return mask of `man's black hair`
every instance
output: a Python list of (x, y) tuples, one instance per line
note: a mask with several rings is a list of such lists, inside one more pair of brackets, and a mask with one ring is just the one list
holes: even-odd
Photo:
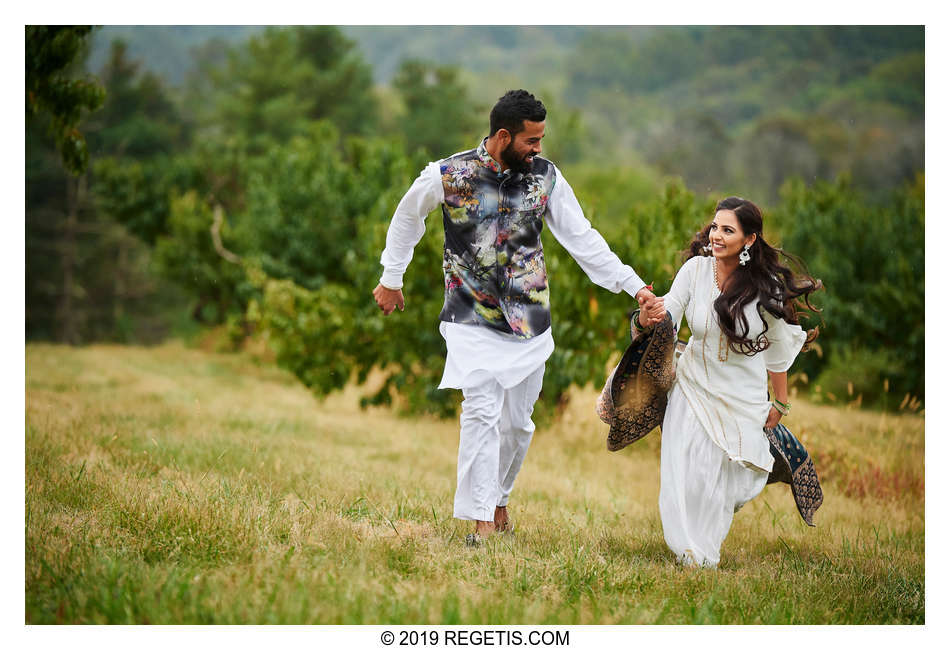
[(504, 128), (513, 136), (524, 129), (524, 121), (540, 122), (545, 120), (546, 110), (543, 104), (530, 93), (522, 89), (517, 90), (510, 90), (501, 97), (492, 109), (490, 115), (490, 131), (489, 136), (493, 136), (499, 129)]

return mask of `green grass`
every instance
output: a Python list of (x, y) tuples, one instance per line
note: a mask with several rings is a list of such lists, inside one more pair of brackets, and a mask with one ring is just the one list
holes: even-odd
[(319, 402), (286, 374), (248, 356), (213, 354), (170, 344), (155, 348), (26, 346), (26, 623), (64, 623), (589, 624), (593, 623), (924, 624), (924, 420), (922, 415), (886, 415), (797, 402), (786, 424), (801, 435), (815, 458), (826, 497), (813, 529), (801, 522), (785, 485), (771, 485), (736, 516), (717, 571), (678, 568), (664, 542), (657, 509), (660, 436), (656, 432), (621, 453), (605, 451), (606, 428), (593, 416), (593, 391), (577, 391), (559, 421), (538, 431), (509, 506), (518, 532), (475, 551), (462, 546), (471, 525), (451, 519), (457, 448), (456, 422), (398, 418), (386, 409), (359, 410), (357, 387)]

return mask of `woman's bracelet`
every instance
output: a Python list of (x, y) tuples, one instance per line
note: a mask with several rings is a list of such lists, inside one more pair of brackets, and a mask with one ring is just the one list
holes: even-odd
[(632, 319), (634, 328), (638, 333), (642, 333), (646, 332), (649, 328), (648, 326), (644, 326), (640, 323), (639, 318), (640, 310), (638, 309), (634, 311)]
[(781, 414), (784, 416), (788, 415), (791, 407), (791, 403), (783, 403), (775, 397), (772, 402), (773, 407)]

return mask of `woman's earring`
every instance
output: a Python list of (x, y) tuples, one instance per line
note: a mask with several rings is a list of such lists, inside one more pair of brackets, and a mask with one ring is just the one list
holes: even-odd
[(739, 255), (739, 264), (745, 266), (751, 258), (749, 251), (750, 247), (750, 244), (745, 244), (743, 249)]
[(704, 246), (703, 245), (702, 250), (706, 252), (710, 252), (712, 249), (712, 248), (711, 244), (708, 244)]

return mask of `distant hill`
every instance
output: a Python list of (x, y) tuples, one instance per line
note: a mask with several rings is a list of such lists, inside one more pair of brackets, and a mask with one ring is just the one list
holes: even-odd
[(497, 83), (505, 78), (520, 79), (522, 84), (533, 88), (552, 85), (552, 80), (562, 77), (565, 64), (580, 41), (586, 38), (598, 38), (605, 35), (615, 35), (638, 43), (656, 31), (654, 27), (624, 26), (384, 26), (359, 27), (348, 26), (342, 30), (359, 43), (368, 61), (373, 65), (377, 82), (388, 83), (402, 60), (411, 58), (460, 66), (478, 79), (483, 75)]
[(257, 26), (106, 26), (94, 31), (87, 68), (96, 73), (106, 62), (112, 40), (124, 40), (127, 44), (130, 58), (141, 61), (143, 68), (156, 74), (172, 86), (181, 86), (184, 82), (187, 72), (192, 69), (192, 50), (216, 38), (234, 45), (265, 28)]
[[(480, 111), (508, 88), (529, 88), (560, 116), (574, 125), (575, 156), (566, 162), (592, 161), (598, 164), (648, 164), (663, 174), (680, 175), (696, 192), (731, 186), (774, 199), (784, 178), (829, 179), (848, 171), (863, 187), (888, 189), (923, 169), (924, 121), (924, 32), (921, 26), (776, 26), (748, 27), (521, 26), (345, 26), (340, 29), (357, 43), (379, 85), (387, 85), (403, 60), (411, 58), (457, 66)], [(113, 38), (126, 39), (130, 56), (174, 86), (180, 88), (193, 65), (192, 54), (213, 39), (234, 45), (265, 28), (252, 26), (109, 26), (95, 32), (88, 66), (93, 72), (101, 68)]]
[[(367, 61), (372, 65), (376, 82), (387, 85), (402, 60), (412, 58), (458, 65), (474, 73), (490, 73), (495, 75), (502, 69), (512, 76), (539, 80), (558, 74), (570, 52), (582, 38), (599, 34), (622, 34), (638, 42), (656, 29), (649, 27), (535, 26), (341, 26), (342, 31), (358, 43)], [(143, 62), (144, 67), (160, 76), (173, 86), (180, 86), (192, 66), (191, 50), (215, 38), (234, 45), (267, 28), (261, 26), (105, 26), (94, 33), (88, 68), (93, 71), (98, 71), (106, 60), (111, 41), (121, 39), (127, 42), (130, 56)]]

